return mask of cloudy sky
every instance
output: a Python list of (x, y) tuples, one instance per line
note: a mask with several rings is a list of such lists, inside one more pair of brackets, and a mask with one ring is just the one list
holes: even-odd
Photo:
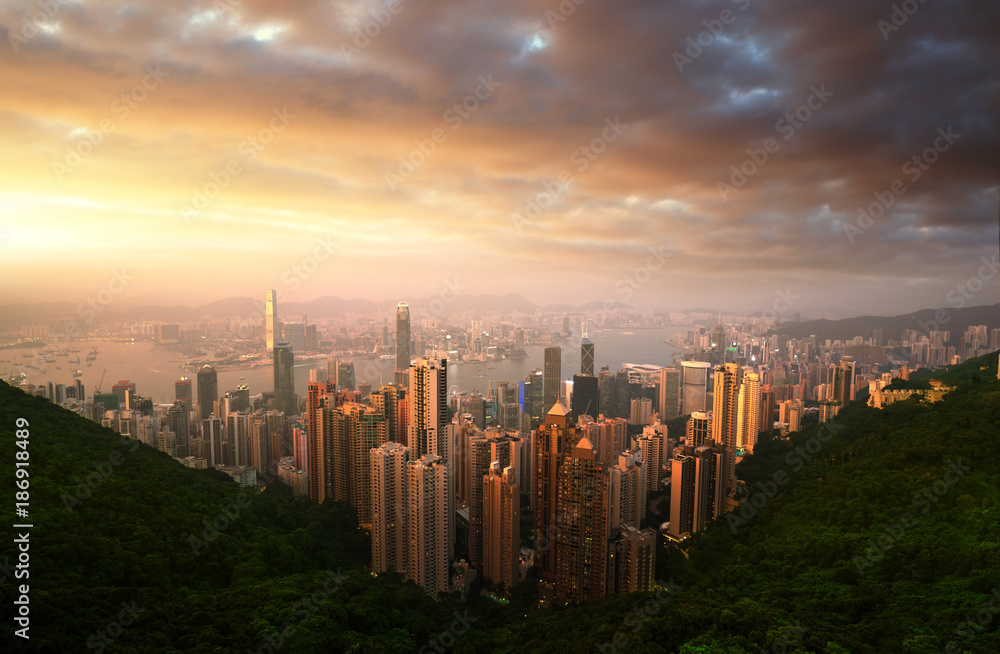
[(993, 277), (968, 303), (1000, 301), (998, 275), (984, 263), (997, 261), (1000, 135), (1000, 6), (994, 1), (905, 3), (865, 0), (830, 3), (750, 0), (698, 2), (349, 0), (290, 2), (243, 0), (148, 2), (41, 1), (0, 3), (0, 268), (9, 301), (79, 301), (125, 278), (124, 296), (190, 304), (277, 288), (288, 301), (329, 295), (380, 300), (434, 295), (458, 278), (469, 293), (519, 293), (535, 303), (617, 300), (640, 306), (764, 310), (789, 287), (805, 306), (885, 313), (948, 305), (948, 293), (973, 277)]

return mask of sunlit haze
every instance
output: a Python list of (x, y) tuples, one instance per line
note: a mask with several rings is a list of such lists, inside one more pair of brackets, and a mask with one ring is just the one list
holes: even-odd
[[(327, 296), (391, 300), (435, 295), (456, 278), (472, 293), (517, 293), (539, 305), (613, 300), (645, 308), (766, 310), (779, 289), (791, 289), (805, 306), (886, 314), (947, 305), (947, 293), (996, 260), (998, 203), (997, 24), (994, 7), (930, 3), (902, 22), (888, 4), (854, 0), (831, 14), (791, 1), (702, 3), (356, 2), (287, 3), (256, 0), (211, 3), (5, 2), (0, 8), (0, 117), (0, 268), (7, 302), (79, 302), (104, 288), (117, 271), (132, 277), (119, 298), (190, 306), (231, 296), (258, 297), (271, 287), (293, 302)], [(1000, 299), (992, 283), (967, 303), (988, 305)]]

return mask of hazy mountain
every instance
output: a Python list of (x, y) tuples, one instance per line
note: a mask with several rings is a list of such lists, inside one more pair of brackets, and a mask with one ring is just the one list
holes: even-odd
[(859, 335), (869, 337), (874, 329), (882, 329), (884, 342), (890, 339), (899, 340), (904, 329), (913, 329), (923, 333), (939, 329), (951, 332), (951, 338), (954, 343), (970, 325), (987, 325), (990, 329), (1000, 327), (1000, 303), (992, 305), (984, 305), (962, 308), (925, 309), (908, 314), (893, 316), (863, 316), (839, 320), (814, 320), (781, 324), (769, 333), (785, 334), (797, 338), (814, 335), (820, 340), (845, 340)]

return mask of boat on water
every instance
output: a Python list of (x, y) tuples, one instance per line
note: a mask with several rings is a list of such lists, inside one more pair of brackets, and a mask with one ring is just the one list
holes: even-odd
[(74, 377), (81, 377), (83, 374), (81, 370), (79, 369), (78, 369), (74, 371), (73, 376)]

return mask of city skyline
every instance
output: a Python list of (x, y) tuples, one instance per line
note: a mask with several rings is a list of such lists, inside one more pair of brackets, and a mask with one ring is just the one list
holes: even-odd
[[(517, 292), (539, 304), (613, 300), (644, 308), (713, 306), (743, 311), (767, 306), (789, 286), (807, 305), (892, 314), (948, 305), (948, 294), (970, 280), (996, 279), (998, 187), (993, 154), (997, 149), (995, 9), (920, 6), (912, 16), (855, 0), (830, 16), (786, 2), (650, 7), (640, 3), (505, 3), (372, 6), (343, 1), (305, 9), (259, 0), (221, 1), (177, 9), (149, 4), (120, 9), (79, 4), (8, 3), (0, 12), (6, 38), (0, 61), (7, 89), (1, 102), (6, 166), (0, 193), (0, 274), (22, 280), (6, 294), (7, 302), (82, 302), (111, 287), (118, 297), (195, 303), (277, 289), (289, 303), (344, 292), (346, 280), (364, 276), (366, 295), (381, 298)], [(967, 302), (990, 305), (1000, 299), (997, 286), (988, 283)], [(546, 261), (545, 284), (539, 282), (537, 261)]]

